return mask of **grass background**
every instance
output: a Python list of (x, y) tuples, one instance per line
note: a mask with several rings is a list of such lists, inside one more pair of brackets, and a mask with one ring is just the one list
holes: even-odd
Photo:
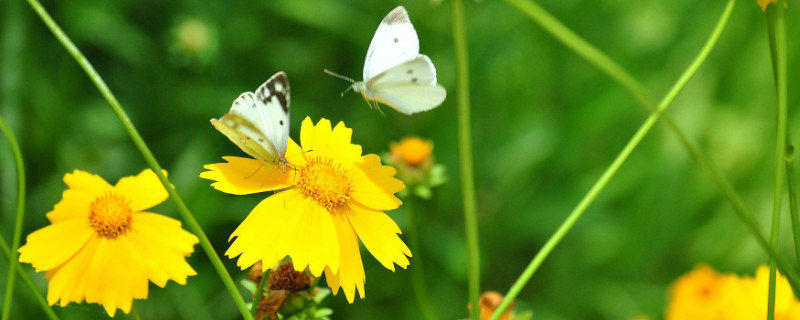
[[(414, 203), (421, 216), (421, 250), (413, 255), (424, 260), (430, 298), (442, 319), (467, 318), (466, 255), (457, 159), (455, 70), (450, 2), (317, 0), (241, 2), (149, 1), (128, 2), (92, 0), (42, 3), (107, 81), (221, 255), (231, 232), (265, 195), (232, 196), (215, 191), (198, 176), (204, 164), (219, 162), (222, 155), (244, 155), (207, 122), (224, 114), (239, 93), (254, 89), (276, 71), (286, 71), (292, 87), (292, 137), (297, 139), (302, 119), (344, 121), (367, 153), (380, 153), (407, 134), (434, 140), (436, 160), (448, 166), (450, 182), (434, 190), (434, 199)], [(474, 155), (480, 229), (482, 290), (506, 291), (544, 242), (588, 190), (648, 114), (625, 90), (549, 36), (531, 20), (502, 1), (466, 2), (471, 84)], [(537, 319), (623, 319), (638, 315), (662, 318), (669, 282), (703, 261), (724, 272), (751, 273), (767, 259), (714, 186), (666, 127), (658, 124), (521, 293), (516, 308), (533, 310)], [(23, 0), (0, 2), (0, 110), (21, 141), (29, 186), (24, 235), (49, 224), (45, 217), (66, 187), (60, 179), (76, 168), (101, 175), (111, 182), (147, 167), (98, 91)], [(775, 95), (763, 13), (754, 1), (740, 1), (716, 49), (668, 111), (684, 131), (716, 162), (766, 229), (771, 206), (774, 175)], [(545, 9), (634, 74), (657, 98), (664, 94), (698, 51), (725, 5), (719, 1), (566, 1), (539, 1)], [(322, 73), (324, 67), (359, 80), (367, 47), (380, 20), (396, 5), (405, 5), (419, 36), (421, 52), (430, 56), (450, 97), (437, 109), (409, 117), (384, 107), (385, 116), (369, 108), (358, 94), (339, 95), (349, 84)], [(151, 285), (150, 299), (134, 302), (144, 319), (237, 319), (239, 314), (199, 245), (189, 261), (199, 273), (183, 287), (170, 282), (164, 290)], [(348, 305), (342, 294), (325, 300), (337, 319), (419, 319), (407, 269), (390, 273), (364, 250), (367, 298)], [(11, 154), (5, 140), (0, 148), (0, 232), (8, 240), (12, 232), (16, 184)], [(799, 42), (788, 41), (789, 123), (798, 131), (797, 94)], [(177, 30), (188, 21), (198, 21), (207, 28), (209, 41), (198, 50), (181, 49)], [(17, 281), (12, 319), (42, 316), (27, 288)], [(74, 305), (55, 309), (62, 319), (105, 318), (98, 305)], [(798, 9), (790, 6), (786, 16), (789, 39), (800, 32)], [(782, 252), (792, 258), (788, 220), (784, 220)], [(178, 218), (169, 200), (151, 211)], [(235, 280), (245, 277), (232, 260), (222, 258)], [(402, 208), (389, 213), (404, 229), (406, 214)], [(44, 293), (47, 282), (25, 265)], [(9, 263), (2, 258), (0, 270), (4, 275)]]

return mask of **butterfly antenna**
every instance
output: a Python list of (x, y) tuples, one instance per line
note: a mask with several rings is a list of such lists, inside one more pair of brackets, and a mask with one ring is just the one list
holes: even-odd
[(324, 69), (324, 72), (328, 74), (338, 78), (344, 80), (348, 81), (352, 83), (353, 83), (357, 82), (351, 78), (338, 74), (327, 69)]

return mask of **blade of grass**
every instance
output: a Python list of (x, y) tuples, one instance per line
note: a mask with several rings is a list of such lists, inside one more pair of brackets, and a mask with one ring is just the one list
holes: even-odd
[(469, 301), (473, 308), (471, 315), (472, 320), (478, 320), (480, 314), (478, 304), (480, 292), (480, 260), (478, 234), (476, 201), (475, 194), (471, 136), (469, 76), (467, 41), (465, 21), (462, 0), (453, 0), (452, 4), (454, 45), (457, 65), (457, 76), (458, 82), (457, 93), (460, 173), (464, 211), (468, 256), (468, 293)]
[[(778, 251), (781, 203), (783, 192), (783, 183), (784, 165), (790, 165), (786, 157), (788, 127), (787, 122), (787, 96), (786, 47), (785, 12), (782, 1), (776, 5), (769, 5), (766, 11), (767, 22), (773, 20), (774, 24), (767, 23), (773, 30), (770, 39), (770, 48), (772, 52), (773, 64), (777, 94), (777, 117), (775, 182), (773, 200), (772, 230), (770, 244), (774, 251)], [(776, 271), (776, 265), (774, 259), (770, 258), (770, 271), (767, 318), (769, 320), (774, 319), (774, 315)], [(794, 180), (789, 175), (787, 179)]]
[(19, 247), (24, 217), (26, 186), (24, 164), (18, 143), (11, 129), (1, 115), (0, 118), (0, 127), (7, 139), (11, 148), (15, 162), (17, 183), (17, 203), (14, 230), (12, 237), (12, 245), (10, 250), (9, 263), (9, 269), (7, 275), (5, 296), (1, 319), (5, 320), (9, 319), (13, 296), (15, 278), (14, 274), (18, 261), (17, 251)]
[[(797, 199), (796, 179), (793, 161), (794, 157), (794, 149), (791, 137), (791, 127), (787, 119), (786, 128), (786, 153), (785, 157), (787, 182), (789, 199), (789, 214), (792, 225), (795, 252), (798, 263), (800, 263), (800, 212), (798, 212)], [(776, 96), (778, 93), (777, 52), (775, 34), (775, 29), (774, 18), (771, 18), (769, 12), (765, 12), (765, 14), (772, 66), (774, 80), (776, 84)], [(788, 111), (788, 103), (787, 105), (787, 113)]]
[(58, 40), (82, 68), (109, 104), (147, 163), (158, 176), (160, 180), (167, 190), (181, 216), (193, 233), (198, 236), (201, 245), (233, 299), (235, 304), (244, 318), (248, 320), (253, 319), (247, 308), (242, 296), (201, 227), (163, 172), (161, 167), (119, 103), (106, 84), (90, 63), (69, 38), (55, 22), (37, 0), (26, 0)]
[[(38, 289), (24, 269), (21, 264), (16, 264), (14, 270), (18, 273), (20, 277), (26, 285), (32, 292), (36, 301), (44, 312), (48, 319), (54, 320), (58, 320), (58, 318), (54, 311), (50, 307), (42, 294)], [(0, 235), (0, 249), (7, 258), (11, 259), (13, 255), (7, 244), (5, 240)]]
[[(700, 52), (658, 105), (657, 110), (650, 115), (603, 174), (579, 203), (566, 219), (535, 256), (530, 263), (505, 296), (504, 300), (498, 307), (490, 319), (497, 320), (528, 282), (535, 272), (565, 235), (580, 218), (588, 207), (600, 193), (657, 121), (659, 117), (673, 101), (706, 59), (719, 38), (726, 25), (734, 6), (734, 0), (729, 0), (717, 24)], [(523, 0), (507, 0), (520, 2)]]
[[(525, 14), (563, 44), (573, 50), (576, 54), (595, 66), (621, 85), (648, 109), (655, 112), (656, 104), (648, 91), (626, 71), (607, 56), (570, 30), (551, 15), (536, 4), (525, 0), (507, 0), (505, 1)], [(772, 250), (760, 226), (746, 207), (732, 185), (716, 166), (710, 158), (702, 152), (698, 146), (684, 134), (666, 112), (659, 118), (666, 123), (692, 157), (711, 178), (731, 205), (739, 218), (749, 230), (763, 250), (776, 259), (777, 267), (789, 280), (795, 292), (800, 293), (800, 279), (784, 260)]]

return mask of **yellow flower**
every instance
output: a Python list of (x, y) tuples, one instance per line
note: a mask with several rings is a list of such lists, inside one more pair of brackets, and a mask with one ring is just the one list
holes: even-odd
[(52, 224), (28, 235), (26, 244), (19, 249), (21, 262), (31, 263), (37, 272), (46, 271), (45, 278), (49, 280), (47, 299), (50, 306), (59, 301), (62, 306), (75, 302), (100, 303), (112, 318), (118, 308), (129, 314), (133, 299), (145, 299), (148, 294), (148, 280), (163, 288), (169, 279), (184, 285), (187, 277), (196, 273), (184, 259), (193, 251), (193, 245), (199, 242), (197, 237), (181, 229), (179, 221), (160, 215), (143, 211), (164, 201), (169, 196), (155, 174), (148, 169), (136, 176), (122, 178), (114, 187), (100, 177), (78, 170), (64, 176), (64, 181), (70, 188), (63, 193), (62, 200), (46, 215)]
[(429, 159), (433, 149), (433, 143), (422, 139), (418, 137), (406, 137), (399, 142), (401, 143), (390, 143), (390, 150), (393, 157), (399, 157), (406, 165), (414, 167), (419, 166)]
[(264, 269), (274, 266), (286, 256), (292, 257), (295, 270), (301, 271), (307, 268), (316, 278), (325, 272), (327, 282), (335, 294), (342, 288), (349, 302), (353, 302), (356, 289), (364, 297), (365, 276), (358, 244), (359, 237), (371, 254), (386, 268), (394, 271), (394, 263), (404, 268), (409, 264), (410, 251), (397, 234), (402, 233), (397, 225), (384, 211), (398, 208), (402, 202), (393, 194), (404, 189), (404, 183), (394, 178), (395, 169), (381, 165), (380, 158), (375, 154), (362, 155), (362, 147), (351, 143), (352, 130), (341, 123), (332, 128), (329, 120), (323, 118), (315, 126), (309, 117), (302, 122), (300, 137), (303, 149), (290, 139), (286, 153), (289, 165), (282, 169), (278, 166), (268, 167), (254, 159), (235, 157), (222, 157), (228, 162), (207, 165), (200, 177), (216, 181), (212, 186), (222, 192), (239, 195), (276, 190), (282, 190), (260, 202), (230, 237), (235, 239), (225, 254), (231, 258), (239, 256), (237, 265), (244, 269), (262, 260)]
[(674, 282), (670, 289), (669, 297), (670, 301), (666, 311), (666, 319), (723, 319), (719, 317), (724, 308), (720, 304), (722, 294), (721, 285), (724, 281), (724, 276), (719, 274), (712, 268), (703, 264), (696, 267), (689, 273), (682, 276)]
[[(763, 265), (757, 270), (755, 279), (747, 276), (727, 275), (720, 274), (707, 265), (701, 265), (677, 280), (672, 286), (670, 292), (670, 299), (666, 314), (666, 319), (691, 319), (736, 320), (765, 319), (767, 310), (769, 268)], [(789, 284), (785, 277), (778, 274), (776, 282), (775, 319), (784, 320), (800, 320), (800, 304), (794, 297)]]

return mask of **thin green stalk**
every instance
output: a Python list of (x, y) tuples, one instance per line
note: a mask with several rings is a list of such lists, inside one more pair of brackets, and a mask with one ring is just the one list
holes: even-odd
[(37, 0), (26, 0), (59, 41), (83, 69), (107, 101), (149, 166), (157, 175), (169, 194), (181, 216), (188, 226), (198, 237), (201, 245), (226, 287), (243, 317), (248, 320), (252, 318), (240, 293), (202, 229), (172, 185), (162, 171), (161, 167), (119, 103), (95, 69), (69, 38), (53, 20)]
[(497, 320), (509, 305), (524, 287), (538, 268), (561, 240), (580, 218), (588, 207), (600, 193), (657, 121), (659, 117), (673, 101), (677, 95), (685, 86), (706, 59), (719, 38), (732, 12), (734, 5), (734, 0), (729, 1), (718, 23), (700, 52), (687, 69), (676, 82), (659, 104), (656, 111), (651, 114), (615, 159), (567, 218), (536, 255), (505, 296), (504, 300), (498, 307), (490, 319)]
[(253, 302), (250, 310), (250, 314), (254, 317), (258, 309), (258, 306), (263, 295), (264, 290), (270, 273), (271, 273), (272, 269), (271, 268), (266, 270), (262, 275), (262, 279), (257, 286), (256, 290), (254, 294)]
[[(778, 108), (777, 112), (776, 163), (775, 173), (776, 177), (773, 202), (772, 230), (770, 244), (774, 251), (778, 251), (777, 247), (779, 239), (780, 217), (781, 202), (783, 193), (783, 171), (786, 159), (786, 142), (788, 130), (787, 121), (787, 79), (785, 13), (783, 2), (774, 5), (770, 5), (767, 11), (767, 21), (774, 13), (774, 42), (771, 42), (771, 48), (775, 52), (771, 55), (775, 59), (773, 63), (777, 92), (777, 100)], [(776, 270), (774, 259), (770, 258), (770, 272), (767, 319), (772, 320), (774, 316)]]
[(17, 206), (14, 229), (12, 239), (12, 245), (9, 258), (9, 267), (7, 275), (5, 296), (1, 319), (5, 320), (9, 319), (12, 302), (15, 277), (14, 276), (15, 269), (18, 264), (17, 251), (18, 250), (23, 226), (25, 201), (26, 187), (24, 164), (18, 143), (11, 129), (7, 124), (2, 116), (0, 116), (0, 127), (9, 142), (15, 162), (17, 179)]
[[(793, 234), (795, 252), (798, 263), (800, 263), (800, 220), (797, 203), (797, 192), (795, 180), (796, 179), (793, 161), (794, 157), (794, 148), (792, 142), (790, 124), (787, 119), (786, 128), (786, 153), (785, 157), (787, 182), (790, 208), (789, 213)], [(776, 84), (776, 96), (778, 93), (778, 66), (777, 47), (776, 40), (774, 19), (771, 17), (774, 10), (770, 9), (765, 14), (772, 66), (774, 80)]]
[(465, 222), (465, 227), (468, 255), (468, 297), (474, 311), (471, 315), (472, 320), (478, 320), (480, 314), (478, 306), (480, 291), (480, 261), (475, 190), (471, 137), (469, 73), (466, 28), (462, 0), (454, 0), (452, 4), (453, 22), (453, 32), (458, 83), (457, 92), (458, 114), (459, 152), (460, 171)]
[[(42, 294), (38, 289), (24, 269), (20, 264), (15, 264), (13, 269), (18, 273), (20, 277), (33, 294), (35, 299), (41, 308), (44, 312), (48, 319), (53, 320), (59, 320), (55, 313), (50, 307)], [(8, 246), (4, 239), (0, 235), (0, 250), (2, 250), (5, 256), (10, 259), (14, 256)]]
[(427, 292), (424, 277), (422, 255), (419, 248), (419, 232), (418, 234), (419, 218), (414, 207), (414, 195), (410, 194), (403, 204), (407, 214), (408, 224), (407, 232), (411, 250), (414, 255), (414, 263), (410, 267), (412, 281), (412, 285), (419, 308), (425, 319), (432, 320), (437, 319), (432, 307)]

